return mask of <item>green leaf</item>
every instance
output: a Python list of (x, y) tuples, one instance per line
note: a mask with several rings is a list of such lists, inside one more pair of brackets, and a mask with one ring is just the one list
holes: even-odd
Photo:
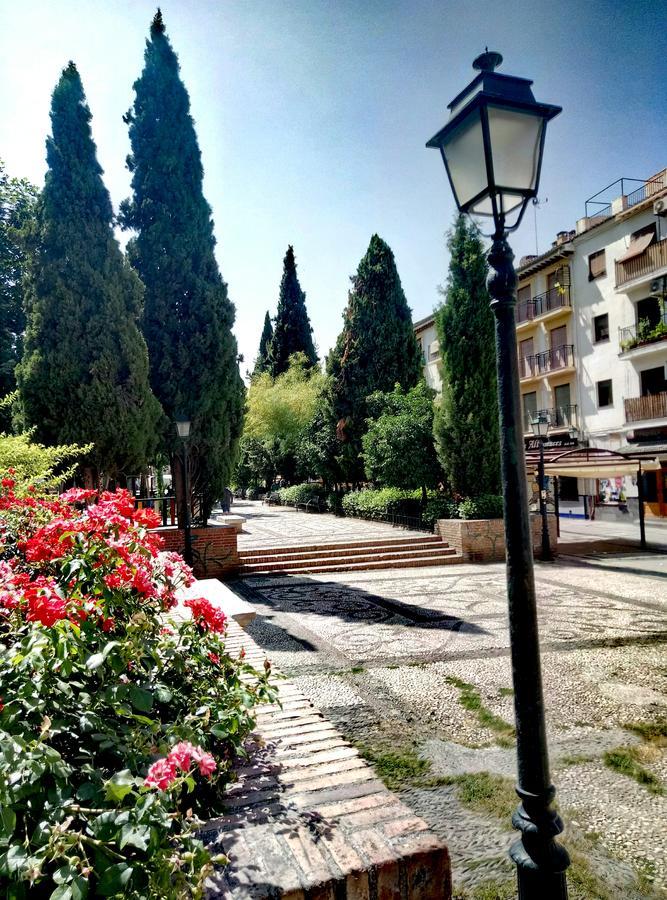
[(97, 888), (97, 894), (104, 896), (112, 896), (122, 892), (132, 876), (132, 869), (127, 863), (118, 863), (107, 868), (102, 874), (99, 880)]
[(153, 696), (151, 692), (135, 685), (132, 685), (129, 692), (130, 700), (135, 708), (142, 712), (148, 712), (152, 709), (153, 703)]
[(6, 857), (6, 865), (8, 873), (11, 874), (18, 872), (23, 867), (28, 856), (27, 850), (21, 846), (13, 845), (8, 851)]
[(94, 670), (98, 668), (102, 665), (113, 648), (117, 646), (119, 642), (117, 641), (110, 641), (105, 646), (102, 651), (94, 654), (89, 657), (86, 662), (87, 668)]
[(53, 874), (53, 881), (58, 885), (64, 885), (73, 879), (77, 874), (77, 869), (70, 864), (66, 864), (58, 869)]
[(148, 849), (148, 842), (150, 838), (150, 829), (146, 826), (140, 826), (129, 824), (122, 826), (119, 845), (122, 850), (128, 844), (142, 850)]
[(122, 770), (111, 777), (105, 784), (106, 800), (111, 801), (118, 802), (122, 801), (124, 797), (132, 791), (133, 787), (139, 783), (139, 779), (135, 778), (129, 770)]
[(71, 886), (68, 884), (62, 884), (55, 889), (50, 895), (49, 900), (73, 900), (73, 894)]
[(13, 833), (16, 825), (16, 815), (13, 809), (6, 807), (0, 807), (0, 844), (6, 845), (9, 839)]

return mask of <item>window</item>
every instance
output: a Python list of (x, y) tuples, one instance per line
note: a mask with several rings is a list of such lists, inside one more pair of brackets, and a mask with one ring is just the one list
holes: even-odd
[(536, 417), (537, 411), (537, 392), (530, 392), (522, 396), (523, 409), (524, 427), (524, 432), (531, 432), (531, 421)]
[(521, 304), (531, 300), (531, 287), (529, 284), (518, 289), (517, 295), (518, 303)]
[(667, 381), (665, 377), (665, 370), (664, 365), (640, 371), (641, 392), (641, 396), (653, 395), (666, 392), (667, 390)]
[(594, 327), (595, 343), (597, 343), (609, 340), (609, 329), (608, 314), (603, 314), (594, 317)]
[(601, 408), (608, 407), (613, 405), (612, 388), (612, 380), (610, 379), (597, 382), (598, 407)]
[(589, 267), (589, 281), (593, 280), (606, 275), (605, 250), (603, 249), (589, 255), (588, 259)]
[(429, 346), (429, 360), (431, 361), (435, 360), (439, 358), (439, 342), (436, 338), (436, 340), (432, 342)]
[(650, 243), (654, 242), (657, 237), (656, 223), (653, 222), (636, 231), (631, 234), (631, 243), (645, 236), (650, 236), (651, 239)]
[(644, 322), (644, 328), (650, 330), (654, 328), (659, 324), (662, 317), (661, 305), (658, 297), (649, 297), (638, 301), (636, 305), (636, 318), (637, 324)]

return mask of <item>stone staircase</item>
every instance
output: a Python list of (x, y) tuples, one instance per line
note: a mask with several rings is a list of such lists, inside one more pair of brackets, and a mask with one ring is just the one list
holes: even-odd
[(460, 562), (462, 558), (437, 535), (407, 533), (395, 538), (383, 538), (334, 543), (263, 548), (239, 549), (240, 568), (237, 573), (242, 576), (285, 573), (292, 575), (344, 572), (441, 565)]

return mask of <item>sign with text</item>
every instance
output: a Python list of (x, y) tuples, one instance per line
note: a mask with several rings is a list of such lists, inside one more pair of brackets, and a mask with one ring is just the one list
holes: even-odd
[[(577, 438), (572, 438), (568, 435), (548, 437), (544, 443), (544, 450), (576, 448), (579, 444)], [(529, 451), (539, 451), (541, 441), (539, 438), (531, 437), (525, 437), (525, 449)]]

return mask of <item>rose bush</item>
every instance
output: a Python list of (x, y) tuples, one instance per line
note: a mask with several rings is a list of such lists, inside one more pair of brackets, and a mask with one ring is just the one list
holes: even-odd
[(150, 510), (136, 510), (128, 492), (104, 493), (74, 489), (56, 498), (38, 498), (28, 489), (19, 491), (10, 472), (0, 489), (0, 886), (6, 898), (47, 897), (57, 900), (95, 896), (138, 898), (199, 897), (214, 861), (196, 834), (202, 818), (220, 812), (222, 790), (231, 777), (231, 765), (254, 723), (253, 706), (276, 698), (268, 666), (260, 673), (225, 651), (225, 616), (205, 599), (193, 599), (177, 611), (175, 592), (193, 577), (179, 556), (161, 552), (161, 538), (148, 530), (158, 523)]

